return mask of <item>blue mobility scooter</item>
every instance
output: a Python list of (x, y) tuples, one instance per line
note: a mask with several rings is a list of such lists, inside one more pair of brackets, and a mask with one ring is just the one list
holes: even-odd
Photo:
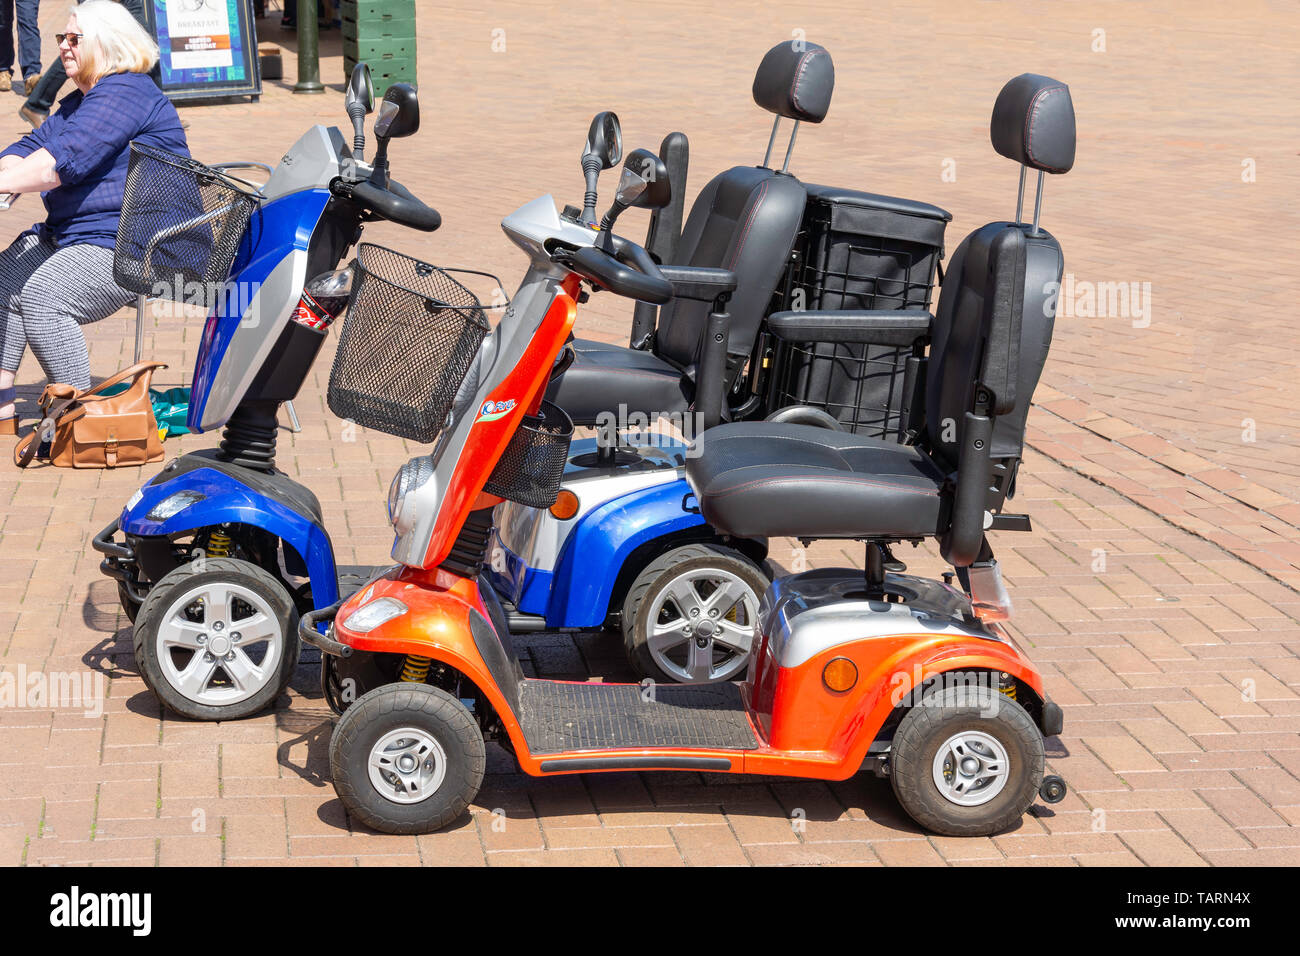
[[(123, 606), (135, 624), (134, 651), (144, 680), (168, 708), (189, 718), (222, 719), (245, 716), (266, 707), (289, 681), (299, 656), (296, 622), (300, 611), (338, 598), (341, 577), (315, 495), (274, 467), (278, 407), (296, 396), (324, 340), (329, 319), (346, 303), (347, 288), (318, 300), (302, 296), (312, 277), (335, 270), (368, 221), (383, 219), (428, 232), (440, 227), (440, 215), (388, 176), (388, 140), (414, 134), (420, 124), (415, 91), (403, 83), (387, 90), (373, 129), (379, 144), (372, 164), (364, 162), (364, 119), (375, 107), (369, 71), (362, 63), (354, 73), (345, 99), (354, 135), (351, 149), (338, 129), (315, 125), (293, 145), (264, 186), (205, 325), (197, 358), (187, 425), (194, 433), (223, 428), (221, 446), (175, 458), (130, 498), (120, 517), (93, 538), (93, 547), (105, 556), (100, 568), (118, 581)], [(211, 250), (212, 218), (172, 223), (167, 238), (146, 243), (149, 252), (134, 263), (136, 273), (168, 284), (185, 263)], [(211, 173), (195, 163), (140, 171), (134, 178), (142, 184), (155, 180), (150, 202), (138, 200), (129, 186), (122, 215), (130, 234), (133, 215), (165, 201), (156, 187), (157, 176), (190, 177), (176, 188), (194, 195)], [(311, 590), (294, 592), (291, 580), (309, 577)], [(120, 233), (117, 258), (131, 257)]]

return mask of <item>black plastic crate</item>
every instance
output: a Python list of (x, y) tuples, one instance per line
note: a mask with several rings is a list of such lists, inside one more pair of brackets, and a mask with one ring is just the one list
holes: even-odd
[[(808, 201), (779, 306), (780, 310), (930, 310), (936, 274), (944, 253), (944, 233), (952, 215), (937, 206), (915, 201), (817, 185), (807, 185)], [(802, 404), (826, 411), (853, 432), (870, 437), (902, 437), (901, 416), (907, 358), (913, 353), (910, 346), (774, 339), (768, 403), (770, 410)]]
[(776, 346), (775, 373), (772, 380), (772, 409), (798, 405), (809, 406), (826, 411), (850, 431), (867, 437), (901, 438), (903, 433), (902, 411), (907, 359), (911, 352), (910, 348), (851, 343), (811, 342), (790, 342), (778, 340)]
[(937, 267), (943, 255), (944, 232), (952, 215), (938, 207), (915, 201), (817, 185), (808, 185), (805, 215), (797, 242), (786, 308), (816, 310), (929, 308)]

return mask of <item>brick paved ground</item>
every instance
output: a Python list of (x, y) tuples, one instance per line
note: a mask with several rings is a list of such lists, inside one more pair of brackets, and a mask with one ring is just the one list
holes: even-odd
[[(1300, 441), (1292, 411), (1298, 371), (1292, 335), (1297, 185), (1294, 65), (1300, 30), (1281, 4), (909, 4), (896, 10), (821, 2), (792, 17), (755, 3), (715, 9), (675, 2), (607, 7), (581, 36), (526, 3), (421, 4), (423, 131), (392, 148), (395, 174), (443, 210), (446, 227), (426, 242), (387, 226), (368, 235), (438, 262), (495, 269), (512, 285), (521, 265), (495, 226), (503, 213), (545, 190), (571, 201), (581, 190), (576, 158), (590, 113), (617, 108), (629, 145), (653, 145), (672, 127), (691, 135), (695, 192), (707, 172), (760, 158), (767, 126), (747, 94), (753, 67), (766, 47), (797, 29), (832, 48), (840, 76), (828, 122), (802, 132), (792, 168), (801, 178), (932, 200), (956, 213), (950, 245), (980, 222), (1011, 214), (1016, 170), (988, 148), (987, 115), (1001, 82), (1027, 69), (1070, 81), (1081, 126), (1077, 169), (1048, 183), (1044, 221), (1061, 239), (1076, 285), (1029, 421), (1029, 446), (1017, 506), (1032, 514), (1036, 532), (996, 542), (1018, 610), (1014, 623), (1066, 713), (1066, 734), (1050, 742), (1050, 765), (1073, 786), (1068, 800), (995, 839), (927, 838), (903, 818), (886, 784), (866, 776), (840, 784), (673, 774), (524, 779), (498, 748), (474, 813), (449, 832), (420, 838), (378, 836), (348, 823), (327, 781), (329, 721), (308, 660), (274, 712), (238, 724), (200, 725), (163, 717), (134, 670), (128, 626), (87, 542), (153, 469), (108, 473), (1, 469), (0, 669), (102, 674), (108, 697), (102, 717), (24, 707), (0, 710), (0, 863), (657, 864), (1295, 864), (1300, 853)], [(345, 437), (323, 406), (326, 354), (298, 403), (305, 431), (281, 436), (281, 466), (318, 492), (343, 561), (382, 562), (391, 543), (381, 501), (393, 469), (415, 449), (371, 432)], [(185, 109), (198, 157), (276, 159), (309, 121), (341, 122), (339, 40), (327, 35), (322, 69), (331, 93), (304, 99), (273, 83), (260, 103)], [(616, 638), (532, 637), (528, 665), (541, 676), (627, 676)], [(196, 323), (164, 318), (150, 326), (146, 351), (173, 364), (163, 383), (185, 383), (199, 332)], [(124, 315), (89, 329), (93, 371), (104, 376), (130, 361), (130, 321)], [(1149, 311), (1093, 315), (1083, 283), (1150, 283)], [(601, 296), (580, 317), (587, 335), (625, 337), (628, 308)], [(857, 548), (819, 543), (810, 564), (858, 563)], [(4, 217), (5, 241), (36, 215), (30, 197)], [(19, 376), (29, 416), (41, 379), (30, 357)], [(17, 97), (0, 114), (0, 131), (18, 136)], [(940, 569), (930, 552), (906, 556), (922, 574)], [(206, 446), (206, 438), (169, 441), (171, 454)], [(52, 35), (62, 14), (47, 4), (43, 24)], [(265, 20), (263, 40), (293, 41)], [(493, 29), (504, 29), (505, 52), (492, 52)], [(773, 554), (789, 564), (794, 551), (782, 541)], [(799, 809), (807, 823), (800, 833), (787, 821)]]

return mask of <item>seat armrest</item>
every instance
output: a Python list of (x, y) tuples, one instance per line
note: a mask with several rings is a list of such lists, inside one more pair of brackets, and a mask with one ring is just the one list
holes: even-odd
[(711, 302), (722, 294), (734, 291), (738, 283), (737, 277), (733, 271), (718, 268), (671, 265), (662, 265), (659, 270), (673, 285), (675, 297), (705, 302)]
[(767, 320), (771, 332), (782, 341), (801, 343), (821, 342), (844, 343), (864, 343), (905, 347), (913, 344), (915, 340), (929, 334), (933, 318), (925, 310), (828, 310), (824, 311), (794, 311), (774, 313)]

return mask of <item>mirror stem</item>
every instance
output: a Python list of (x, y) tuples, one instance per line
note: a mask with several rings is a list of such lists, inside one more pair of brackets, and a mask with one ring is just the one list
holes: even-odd
[(584, 205), (582, 216), (582, 222), (588, 222), (595, 221), (598, 197), (597, 192), (598, 181), (602, 166), (600, 158), (594, 154), (584, 154), (582, 158), (582, 166), (585, 182)]
[(388, 163), (387, 158), (388, 138), (381, 138), (379, 142), (376, 152), (370, 181), (376, 185), (387, 188), (388, 183)]

